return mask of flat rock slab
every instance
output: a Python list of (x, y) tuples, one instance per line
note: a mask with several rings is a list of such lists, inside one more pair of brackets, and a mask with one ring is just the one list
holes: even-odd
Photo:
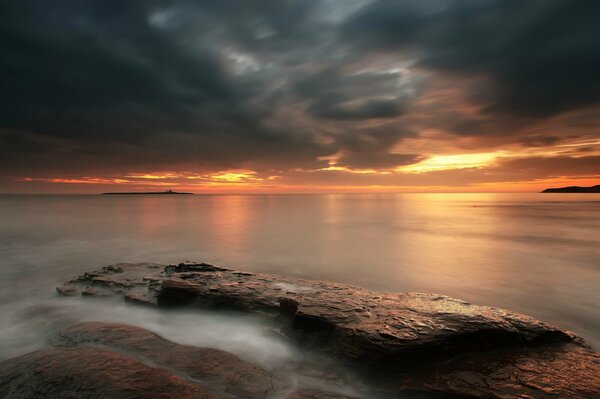
[(190, 306), (207, 309), (232, 309), (255, 313), (279, 316), (279, 320), (287, 320), (290, 334), (301, 343), (314, 344), (327, 349), (339, 357), (364, 363), (391, 365), (399, 369), (412, 368), (416, 361), (427, 363), (447, 360), (458, 355), (505, 348), (518, 348), (558, 342), (569, 342), (575, 339), (574, 335), (524, 315), (497, 308), (474, 305), (464, 301), (441, 295), (418, 293), (381, 293), (343, 284), (289, 278), (280, 276), (239, 272), (204, 264), (184, 263), (176, 266), (161, 266), (154, 264), (123, 264), (106, 267), (98, 271), (86, 274), (57, 289), (62, 293), (89, 295), (116, 295), (130, 301), (161, 306)]
[(91, 345), (100, 346), (104, 349), (121, 352), (157, 366), (173, 371), (222, 393), (249, 399), (259, 399), (284, 390), (285, 382), (262, 368), (244, 361), (229, 353), (215, 349), (176, 344), (152, 332), (141, 328), (123, 324), (98, 322), (81, 322), (60, 331), (49, 341), (56, 346), (80, 346)]
[(0, 397), (8, 399), (45, 399), (49, 398), (64, 399), (171, 399), (175, 398), (186, 399), (218, 399), (222, 397), (210, 390), (192, 383), (170, 372), (148, 366), (137, 360), (118, 353), (92, 348), (62, 348), (42, 350), (0, 362)]
[[(153, 264), (119, 264), (86, 274), (58, 288), (58, 292), (66, 295), (117, 296), (136, 303), (162, 307), (194, 307), (204, 309), (231, 309), (272, 317), (288, 335), (301, 344), (314, 345), (354, 364), (369, 365), (369, 371), (385, 369), (395, 382), (397, 391), (414, 391), (469, 398), (597, 398), (600, 379), (597, 354), (590, 350), (581, 339), (570, 333), (524, 315), (492, 307), (474, 305), (464, 301), (441, 295), (418, 293), (382, 293), (342, 284), (234, 271), (206, 264), (183, 263), (178, 265), (164, 266)], [(298, 391), (296, 397), (327, 397), (327, 393)]]

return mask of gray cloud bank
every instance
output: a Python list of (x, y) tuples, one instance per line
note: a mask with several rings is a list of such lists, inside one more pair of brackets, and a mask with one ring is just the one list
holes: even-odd
[[(272, 174), (301, 169), (312, 170), (327, 166), (326, 158), (336, 155), (340, 166), (351, 168), (390, 168), (415, 163), (433, 154), (428, 151), (401, 150), (404, 139), (417, 139), (427, 130), (442, 131), (450, 144), (454, 137), (473, 137), (481, 148), (493, 149), (498, 143), (540, 148), (578, 136), (598, 137), (597, 119), (586, 120), (586, 126), (561, 132), (527, 131), (528, 127), (565, 113), (594, 108), (600, 100), (600, 3), (581, 0), (463, 0), (459, 1), (347, 0), (263, 0), (259, 1), (123, 0), (7, 0), (0, 3), (0, 174), (5, 177), (90, 174), (179, 169), (204, 171), (246, 168)], [(442, 95), (442, 84), (457, 91), (461, 99)], [(476, 114), (464, 112), (464, 104), (475, 104)]]

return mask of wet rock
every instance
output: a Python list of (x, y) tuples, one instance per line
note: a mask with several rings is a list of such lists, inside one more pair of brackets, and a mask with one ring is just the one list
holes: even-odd
[(79, 345), (95, 345), (110, 350), (122, 352), (157, 366), (166, 368), (216, 390), (238, 397), (252, 399), (264, 398), (278, 390), (284, 389), (284, 382), (258, 366), (246, 362), (231, 354), (219, 350), (182, 345), (171, 342), (152, 332), (141, 328), (123, 324), (96, 322), (82, 322), (69, 327), (58, 332), (50, 341), (54, 345), (74, 346)]
[(306, 389), (298, 391), (293, 393), (285, 399), (355, 399), (357, 398), (342, 395), (340, 394), (311, 389)]
[(56, 287), (57, 292), (62, 295), (65, 296), (75, 296), (79, 294), (78, 289), (74, 286), (69, 284), (65, 284), (65, 285), (58, 287)]
[[(343, 284), (289, 278), (272, 275), (238, 272), (208, 265), (189, 263), (164, 267), (151, 264), (118, 265), (120, 272), (116, 273), (106, 268), (83, 276), (66, 284), (68, 292), (87, 293), (102, 289), (96, 296), (111, 295), (126, 298), (143, 298), (137, 302), (164, 307), (186, 306), (207, 309), (233, 309), (271, 317), (286, 334), (301, 344), (316, 346), (356, 365), (366, 366), (367, 371), (386, 371), (392, 373), (395, 390), (464, 398), (519, 398), (527, 399), (557, 397), (574, 398), (598, 397), (600, 382), (597, 354), (592, 351), (575, 335), (521, 314), (497, 308), (476, 305), (442, 295), (418, 293), (378, 293)], [(303, 390), (293, 394), (297, 398), (316, 398), (332, 394)]]
[(106, 268), (83, 276), (69, 283), (69, 288), (88, 295), (90, 288), (98, 290), (98, 278), (102, 279), (102, 291), (97, 296), (109, 293), (141, 302), (163, 306), (190, 306), (207, 309), (230, 309), (275, 316), (287, 320), (288, 333), (299, 342), (325, 348), (340, 357), (362, 364), (393, 366), (401, 370), (413, 367), (415, 362), (428, 363), (447, 360), (458, 355), (505, 348), (519, 348), (574, 340), (574, 335), (524, 315), (497, 308), (473, 305), (464, 301), (436, 294), (409, 293), (377, 293), (349, 285), (289, 278), (271, 275), (238, 272), (204, 264), (187, 263), (174, 266), (161, 267), (154, 264), (119, 264), (120, 274)]
[(404, 381), (403, 389), (444, 394), (452, 394), (463, 397), (472, 398), (506, 399), (511, 398), (548, 398), (591, 399), (600, 397), (600, 356), (588, 349), (572, 344), (567, 344), (539, 350), (516, 353), (506, 352), (480, 355), (457, 359), (448, 364), (439, 365), (432, 370), (412, 376)]
[(150, 367), (134, 359), (117, 353), (91, 348), (62, 348), (36, 351), (16, 358), (0, 362), (0, 397), (8, 399), (45, 399), (50, 398), (63, 399), (170, 399), (174, 398), (189, 399), (217, 399), (222, 397), (210, 390), (189, 382), (182, 378), (164, 370)]
[(196, 272), (206, 272), (227, 271), (227, 269), (209, 264), (205, 263), (200, 263), (192, 262), (186, 261), (188, 262), (183, 262), (177, 265), (170, 265), (165, 267), (165, 271), (168, 273), (173, 273)]
[(159, 275), (163, 272), (165, 266), (152, 263), (141, 263), (139, 264), (120, 264), (107, 266), (98, 271), (93, 272), (89, 272), (56, 288), (57, 292), (62, 295), (69, 296), (73, 296), (80, 295), (92, 297), (108, 297), (117, 295), (124, 297), (132, 302), (152, 305), (156, 305), (156, 295), (153, 289), (161, 281), (155, 277)]

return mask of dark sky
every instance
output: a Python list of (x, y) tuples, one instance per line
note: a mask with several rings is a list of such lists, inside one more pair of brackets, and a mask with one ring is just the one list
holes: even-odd
[(600, 184), (600, 2), (591, 0), (218, 0), (144, 0), (5, 0), (0, 3), (0, 192), (98, 192), (110, 189), (180, 188), (198, 192), (263, 191), (534, 191), (547, 185)]

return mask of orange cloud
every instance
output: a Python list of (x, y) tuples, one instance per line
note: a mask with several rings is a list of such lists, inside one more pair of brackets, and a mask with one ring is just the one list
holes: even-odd
[(51, 183), (74, 184), (132, 184), (132, 182), (128, 180), (122, 179), (94, 178), (96, 177), (67, 178), (38, 178), (25, 177), (16, 179), (16, 181), (25, 182), (38, 182)]

